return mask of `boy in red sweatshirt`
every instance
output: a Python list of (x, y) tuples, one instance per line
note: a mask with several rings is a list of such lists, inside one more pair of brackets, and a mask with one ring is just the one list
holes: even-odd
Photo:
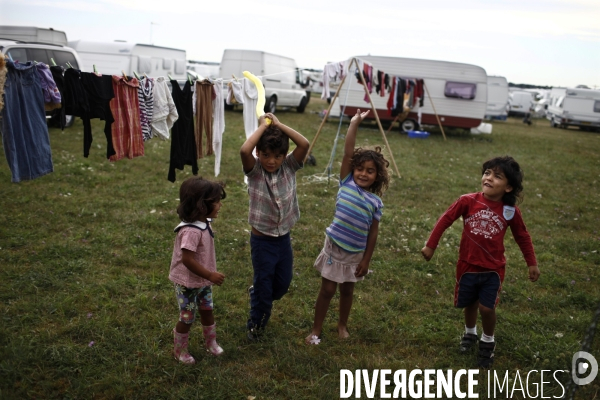
[(479, 344), (478, 365), (482, 368), (492, 367), (495, 347), (494, 334), (496, 319), (495, 311), (505, 274), (504, 236), (509, 226), (529, 268), (529, 279), (533, 282), (537, 281), (540, 275), (531, 238), (523, 221), (521, 213), (516, 204), (521, 197), (523, 174), (519, 164), (510, 156), (494, 158), (485, 162), (482, 169), (482, 192), (463, 195), (441, 216), (434, 227), (426, 244), (421, 253), (427, 261), (431, 259), (442, 235), (459, 217), (463, 218), (464, 226), (460, 244), (459, 257), (457, 264), (454, 303), (455, 307), (464, 308), (465, 324), (466, 331), (460, 343), (460, 352), (468, 352), (477, 342), (478, 338), (476, 330), (477, 312), (481, 314), (483, 333)]

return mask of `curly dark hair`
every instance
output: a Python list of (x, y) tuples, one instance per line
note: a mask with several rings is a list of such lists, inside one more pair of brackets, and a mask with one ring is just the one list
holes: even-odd
[(377, 169), (377, 176), (374, 183), (367, 190), (380, 196), (388, 189), (390, 179), (388, 171), (389, 163), (384, 157), (381, 151), (381, 147), (377, 146), (374, 150), (364, 149), (359, 147), (354, 150), (354, 153), (351, 159), (351, 169), (353, 170), (367, 161), (373, 161)]
[(260, 138), (256, 146), (257, 151), (265, 151), (270, 150), (279, 155), (280, 154), (287, 155), (289, 148), (289, 137), (282, 132), (279, 128), (274, 126), (270, 124)]
[(192, 222), (197, 221), (211, 214), (214, 209), (214, 204), (221, 200), (226, 198), (226, 193), (224, 189), (225, 185), (223, 182), (216, 182), (207, 180), (200, 177), (195, 176), (187, 179), (181, 184), (180, 191), (180, 203), (177, 209), (177, 213), (183, 222)]
[(502, 198), (502, 202), (508, 205), (513, 206), (522, 201), (522, 192), (523, 188), (522, 183), (524, 175), (523, 171), (515, 159), (510, 156), (499, 157), (493, 158), (483, 163), (482, 168), (482, 176), (486, 170), (490, 170), (503, 173), (506, 177), (510, 186), (512, 187), (512, 191), (505, 193)]

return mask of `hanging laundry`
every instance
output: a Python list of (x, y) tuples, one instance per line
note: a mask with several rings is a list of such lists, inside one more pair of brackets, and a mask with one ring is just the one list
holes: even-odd
[[(114, 96), (112, 77), (108, 75), (98, 81), (93, 77), (100, 77), (95, 74), (82, 72), (73, 68), (68, 68), (64, 73), (64, 80), (63, 107), (66, 115), (78, 116), (82, 119), (84, 131), (83, 150), (84, 157), (88, 157), (93, 139), (90, 118), (102, 118), (106, 121), (104, 131), (107, 142), (107, 159), (116, 154), (113, 144), (113, 139), (111, 131), (111, 125), (113, 121), (113, 114), (105, 111), (106, 103), (111, 101)], [(89, 92), (93, 98), (91, 101), (95, 111), (92, 114), (90, 106)], [(96, 84), (100, 87), (95, 88)], [(86, 83), (84, 88), (84, 79)]]
[(176, 181), (176, 174), (175, 169), (183, 170), (185, 165), (191, 165), (193, 175), (197, 175), (198, 171), (197, 154), (197, 150), (194, 131), (194, 124), (192, 100), (192, 91), (190, 82), (187, 79), (182, 90), (176, 80), (171, 80), (172, 92), (172, 97), (177, 110), (178, 118), (173, 125), (171, 133), (171, 142), (170, 161), (168, 175), (168, 180), (172, 182)]
[(25, 180), (31, 180), (53, 172), (53, 164), (48, 131), (46, 123), (42, 88), (37, 70), (32, 62), (22, 63), (7, 60), (6, 64), (7, 72), (4, 87), (4, 107), (2, 111), (2, 140), (6, 158), (11, 172), (11, 182), (18, 182)]
[(61, 108), (61, 95), (58, 89), (48, 65), (41, 63), (37, 63), (35, 66), (39, 77), (45, 104), (45, 111), (51, 111), (58, 108)]
[(330, 84), (339, 80), (343, 79), (345, 75), (345, 71), (346, 61), (337, 62), (329, 63), (324, 66), (322, 79), (323, 87), (321, 99), (326, 99), (330, 98)]
[[(228, 100), (234, 97), (239, 104), (243, 104), (243, 117), (246, 139), (258, 128), (258, 118), (256, 114), (256, 107), (258, 100), (258, 91), (255, 85), (248, 78), (243, 78), (231, 82), (230, 91), (228, 94)], [(229, 100), (227, 104), (232, 104)]]
[(152, 120), (151, 122), (152, 132), (152, 137), (158, 136), (165, 140), (170, 138), (169, 132), (179, 117), (177, 109), (165, 78), (161, 76), (155, 79), (153, 95), (154, 96)]
[(80, 80), (85, 91), (88, 105), (88, 111), (82, 118), (84, 129), (84, 156), (88, 157), (91, 146), (93, 140), (91, 132), (91, 119), (98, 118), (105, 121), (104, 128), (104, 132), (107, 144), (106, 158), (111, 159), (109, 158), (117, 153), (113, 145), (112, 126), (113, 122), (115, 121), (110, 107), (110, 103), (114, 96), (113, 80), (111, 75), (98, 75), (94, 73), (84, 72), (80, 72)]
[(140, 109), (140, 123), (144, 142), (152, 138), (152, 126), (151, 124), (153, 115), (154, 105), (153, 106), (154, 100), (153, 92), (154, 86), (154, 79), (142, 75), (139, 80), (138, 98)]
[(219, 175), (220, 171), (221, 156), (222, 150), (222, 139), (225, 128), (223, 89), (223, 80), (220, 78), (214, 82), (214, 89), (216, 96), (213, 102), (213, 139), (212, 144), (215, 156), (215, 164), (214, 171), (215, 177)]
[(113, 145), (116, 153), (110, 157), (110, 161), (117, 161), (125, 157), (130, 159), (144, 155), (144, 147), (140, 121), (138, 91), (139, 83), (136, 78), (130, 77), (116, 76), (112, 76), (113, 89), (115, 97), (110, 102), (110, 108), (115, 122), (113, 123), (112, 132)]
[(424, 80), (422, 79), (417, 79), (416, 81), (416, 85), (414, 94), (415, 98), (418, 98), (419, 106), (419, 107), (423, 107), (424, 93), (424, 89), (423, 84), (424, 86)]
[(206, 135), (206, 155), (213, 155), (212, 142), (213, 120), (212, 113), (213, 115), (213, 100), (216, 96), (214, 92), (213, 84), (204, 78), (204, 80), (195, 82), (195, 115), (196, 119), (195, 130), (195, 137), (197, 149), (197, 158), (204, 158), (202, 132), (204, 131)]
[(60, 128), (64, 131), (66, 123), (65, 105), (64, 96), (64, 84), (64, 69), (60, 66), (51, 66), (50, 69), (53, 78), (61, 96), (61, 108), (57, 109), (52, 112), (52, 118), (58, 120)]

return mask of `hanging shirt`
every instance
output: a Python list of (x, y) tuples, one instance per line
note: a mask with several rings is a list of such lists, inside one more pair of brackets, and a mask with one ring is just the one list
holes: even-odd
[(247, 139), (258, 127), (258, 118), (256, 114), (256, 107), (258, 100), (258, 92), (256, 87), (247, 77), (236, 81), (235, 80), (231, 82), (231, 86), (232, 94), (239, 103), (244, 105), (243, 108), (243, 114), (245, 133)]
[(212, 143), (215, 156), (215, 162), (214, 171), (215, 177), (219, 175), (220, 169), (222, 146), (222, 138), (225, 127), (223, 89), (223, 80), (220, 78), (214, 82), (214, 88), (216, 96), (215, 100), (213, 102), (213, 141)]
[(106, 157), (109, 158), (116, 153), (113, 146), (112, 131), (112, 125), (114, 121), (113, 115), (110, 106), (110, 102), (114, 97), (114, 92), (112, 79), (112, 75), (98, 75), (94, 73), (80, 72), (80, 79), (83, 87), (86, 93), (86, 97), (88, 104), (88, 112), (82, 118), (84, 129), (84, 156), (88, 157), (92, 142), (91, 118), (96, 118), (105, 121), (104, 132), (107, 143), (107, 148)]
[(154, 79), (143, 76), (139, 78), (138, 98), (140, 109), (140, 123), (142, 131), (143, 140), (146, 141), (152, 138), (152, 128), (151, 124), (152, 120), (154, 107), (153, 104), (153, 97)]
[(32, 62), (23, 63), (6, 61), (7, 73), (4, 88), (4, 107), (1, 114), (2, 131), (2, 141), (5, 154), (11, 173), (11, 182), (17, 182), (35, 179), (53, 171), (53, 167), (49, 136), (45, 118), (44, 101), (39, 76)]
[(172, 97), (179, 117), (172, 127), (170, 161), (168, 175), (168, 180), (175, 183), (176, 177), (175, 169), (183, 170), (185, 165), (192, 165), (192, 174), (197, 175), (198, 171), (197, 152), (194, 131), (194, 123), (192, 101), (192, 92), (190, 83), (186, 80), (183, 90), (179, 85), (177, 81), (171, 79), (172, 93)]
[(40, 62), (35, 65), (40, 81), (41, 86), (44, 99), (45, 107), (45, 111), (50, 111), (61, 107), (61, 95), (58, 89), (51, 72), (49, 66), (45, 64)]
[(179, 117), (176, 106), (166, 80), (164, 77), (159, 77), (155, 79), (153, 95), (153, 111), (151, 123), (152, 131), (152, 137), (158, 136), (164, 139), (169, 139), (170, 135), (169, 132)]
[(144, 147), (140, 121), (138, 91), (139, 83), (136, 78), (130, 77), (125, 80), (123, 76), (116, 76), (112, 76), (114, 94), (115, 96), (110, 102), (110, 108), (115, 121), (113, 125), (112, 132), (113, 145), (115, 150), (115, 155), (109, 157), (110, 161), (117, 161), (126, 157), (130, 159), (144, 155)]

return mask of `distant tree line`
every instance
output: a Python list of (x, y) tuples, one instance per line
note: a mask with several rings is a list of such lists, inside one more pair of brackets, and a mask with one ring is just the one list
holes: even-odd
[(508, 83), (509, 87), (515, 87), (523, 89), (551, 89), (554, 87), (550, 86), (543, 86), (527, 84), (517, 84), (510, 82)]

